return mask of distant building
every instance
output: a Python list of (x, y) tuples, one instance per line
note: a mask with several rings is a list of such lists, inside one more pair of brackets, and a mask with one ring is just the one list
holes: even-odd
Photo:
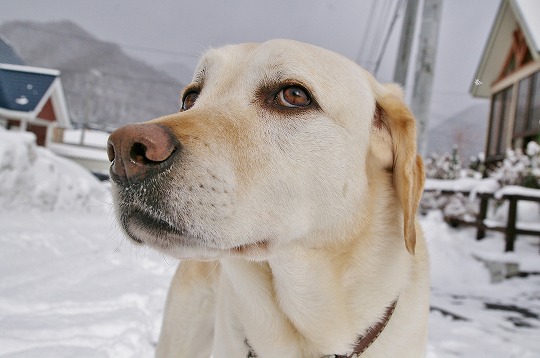
[(36, 136), (37, 144), (43, 146), (47, 146), (53, 141), (53, 137), (59, 133), (57, 129), (70, 128), (72, 127), (59, 72), (58, 70), (26, 66), (20, 57), (16, 53), (11, 45), (0, 35), (0, 125), (10, 129), (16, 129), (33, 132)]
[(26, 66), (8, 41), (0, 35), (0, 125), (10, 130), (20, 130), (32, 132), (36, 135), (36, 141), (38, 145), (47, 147), (58, 155), (71, 159), (101, 178), (105, 178), (108, 174), (109, 163), (106, 150), (108, 133), (103, 131), (84, 129), (73, 129), (60, 76), (59, 70)]
[(472, 84), (470, 91), (473, 96), (478, 97), (491, 98), (491, 106), (485, 151), (487, 163), (503, 159), (507, 148), (524, 148), (529, 141), (540, 142), (540, 0), (502, 0)]

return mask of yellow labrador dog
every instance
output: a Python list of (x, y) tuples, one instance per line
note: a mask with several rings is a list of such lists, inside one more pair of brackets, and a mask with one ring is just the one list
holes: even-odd
[(143, 123), (125, 126), (111, 134), (108, 147), (116, 212), (124, 231), (134, 241), (182, 259), (169, 291), (157, 353), (157, 357), (294, 357), (422, 357), (425, 353), (429, 297), (427, 249), (415, 216), (424, 181), (422, 161), (416, 154), (415, 120), (403, 102), (401, 91), (396, 85), (383, 85), (354, 63), (328, 50), (290, 40), (274, 40), (260, 44), (239, 44), (211, 50), (204, 55), (189, 86), (183, 90), (181, 112)]

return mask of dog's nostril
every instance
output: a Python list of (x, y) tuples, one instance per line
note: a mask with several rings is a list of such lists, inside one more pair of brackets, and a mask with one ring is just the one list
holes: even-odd
[(130, 157), (133, 161), (134, 162), (140, 164), (146, 164), (153, 161), (148, 159), (146, 155), (147, 149), (147, 148), (144, 144), (137, 142), (136, 142), (131, 146), (130, 153)]
[(107, 153), (108, 159), (110, 162), (114, 161), (115, 157), (115, 153), (114, 146), (109, 142), (107, 146)]

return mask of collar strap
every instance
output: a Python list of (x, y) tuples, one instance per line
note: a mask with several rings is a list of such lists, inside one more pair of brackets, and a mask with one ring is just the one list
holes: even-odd
[[(321, 358), (358, 358), (364, 351), (368, 349), (379, 336), (382, 332), (390, 320), (393, 314), (397, 304), (397, 299), (386, 309), (385, 314), (381, 320), (377, 322), (374, 326), (370, 327), (365, 334), (359, 337), (355, 345), (352, 353), (348, 355), (326, 355)], [(248, 353), (247, 358), (257, 357), (252, 347), (251, 347), (246, 339), (244, 342), (249, 349)]]
[(364, 351), (368, 349), (379, 336), (382, 332), (390, 320), (395, 309), (397, 304), (397, 299), (386, 309), (385, 314), (382, 319), (373, 326), (369, 328), (365, 334), (359, 337), (355, 345), (352, 353), (348, 355), (335, 355), (325, 356), (322, 358), (356, 358), (360, 356)]

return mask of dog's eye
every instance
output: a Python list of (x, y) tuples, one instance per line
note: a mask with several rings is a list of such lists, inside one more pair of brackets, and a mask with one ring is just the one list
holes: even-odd
[(304, 107), (308, 106), (311, 102), (311, 98), (306, 90), (299, 86), (290, 86), (283, 89), (277, 94), (276, 99), (276, 103), (281, 106), (292, 108)]
[(184, 95), (182, 102), (182, 106), (181, 109), (185, 111), (193, 107), (198, 97), (199, 93), (198, 91), (193, 90), (188, 92)]

